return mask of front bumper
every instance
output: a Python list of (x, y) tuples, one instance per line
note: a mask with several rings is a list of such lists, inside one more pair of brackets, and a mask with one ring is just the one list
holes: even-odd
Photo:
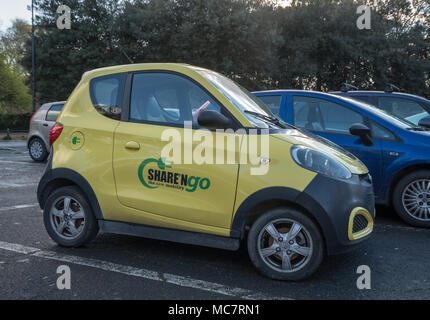
[(351, 179), (347, 180), (335, 179), (319, 174), (314, 179), (299, 197), (298, 202), (310, 211), (316, 218), (320, 224), (326, 241), (328, 254), (334, 254), (346, 252), (367, 240), (370, 236), (373, 229), (373, 223), (375, 216), (375, 203), (372, 183), (369, 175), (354, 175)]

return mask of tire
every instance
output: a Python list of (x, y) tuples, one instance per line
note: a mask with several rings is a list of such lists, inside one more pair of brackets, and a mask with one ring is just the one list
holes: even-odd
[[(44, 208), (44, 225), (50, 237), (58, 244), (65, 247), (79, 247), (89, 242), (96, 237), (99, 229), (98, 224), (87, 199), (79, 188), (74, 186), (66, 186), (58, 189), (49, 195)], [(64, 213), (64, 206), (69, 202), (69, 210)]]
[(430, 170), (419, 170), (411, 173), (403, 177), (397, 184), (393, 192), (393, 205), (396, 212), (402, 220), (411, 225), (417, 227), (430, 228)]
[(32, 159), (37, 162), (41, 162), (45, 161), (48, 156), (48, 153), (46, 147), (44, 143), (40, 138), (36, 137), (32, 138), (29, 144), (29, 154)]
[[(248, 235), (247, 241), (249, 257), (256, 268), (264, 275), (272, 279), (298, 281), (309, 277), (316, 271), (323, 261), (324, 253), (324, 241), (317, 225), (309, 218), (299, 211), (289, 208), (277, 208), (268, 211), (259, 217), (253, 224)], [(300, 226), (301, 229), (294, 227), (295, 232), (291, 234), (292, 238), (290, 238), (289, 233), (293, 226)], [(274, 234), (280, 235), (282, 239), (275, 240)], [(277, 233), (273, 233), (273, 229), (269, 227), (271, 225), (276, 228)], [(282, 263), (282, 257), (286, 257), (285, 262), (287, 263)], [(263, 257), (264, 252), (268, 254), (268, 257)]]

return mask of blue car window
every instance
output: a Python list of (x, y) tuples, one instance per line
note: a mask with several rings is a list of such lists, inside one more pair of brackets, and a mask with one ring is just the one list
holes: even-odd
[(280, 116), (280, 112), (282, 97), (281, 95), (273, 95), (269, 96), (259, 96), (260, 100), (262, 100), (269, 108), (275, 115)]
[(403, 119), (415, 125), (417, 125), (420, 119), (424, 117), (429, 115), (427, 111), (418, 103), (414, 101), (408, 99), (393, 97), (379, 97), (378, 102), (378, 107), (383, 110), (401, 119)]
[(358, 113), (339, 104), (323, 99), (300, 96), (295, 96), (293, 99), (294, 124), (298, 127), (313, 131), (344, 134), (350, 134), (349, 129), (353, 123), (364, 123), (364, 117)]
[(372, 138), (382, 140), (392, 140), (392, 141), (396, 140), (396, 137), (388, 130), (371, 120), (369, 120), (370, 122), (370, 126)]

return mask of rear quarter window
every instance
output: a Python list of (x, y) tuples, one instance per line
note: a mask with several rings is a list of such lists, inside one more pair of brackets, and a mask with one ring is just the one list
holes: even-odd
[(121, 116), (122, 108), (122, 102), (126, 77), (126, 74), (118, 74), (110, 75), (92, 79), (90, 85), (90, 93), (92, 102), (97, 111), (101, 114), (112, 119), (120, 120)]
[(46, 121), (51, 121), (55, 122), (57, 119), (64, 105), (65, 104), (54, 104), (56, 105), (52, 105), (47, 112), (46, 117)]

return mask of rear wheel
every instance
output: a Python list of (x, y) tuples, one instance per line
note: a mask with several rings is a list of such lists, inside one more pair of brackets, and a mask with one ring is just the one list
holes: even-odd
[(306, 278), (315, 272), (322, 262), (324, 254), (324, 249), (323, 240), (320, 231), (313, 221), (302, 213), (296, 210), (288, 208), (278, 208), (269, 211), (258, 218), (253, 224), (248, 235), (248, 250), (251, 261), (260, 272), (269, 278), (281, 280), (301, 280)]
[(420, 170), (407, 175), (400, 180), (394, 189), (393, 198), (393, 204), (397, 213), (404, 221), (413, 226), (428, 228), (430, 228), (430, 170)]
[(30, 143), (29, 144), (29, 152), (30, 156), (34, 161), (38, 162), (42, 162), (47, 159), (48, 153), (44, 143), (41, 139), (36, 137), (36, 138), (31, 139)]
[(44, 222), (46, 230), (52, 239), (60, 245), (68, 247), (79, 247), (91, 241), (97, 234), (99, 229), (96, 219), (86, 198), (82, 193), (79, 188), (72, 186), (68, 186), (55, 190), (47, 199), (44, 210)]

